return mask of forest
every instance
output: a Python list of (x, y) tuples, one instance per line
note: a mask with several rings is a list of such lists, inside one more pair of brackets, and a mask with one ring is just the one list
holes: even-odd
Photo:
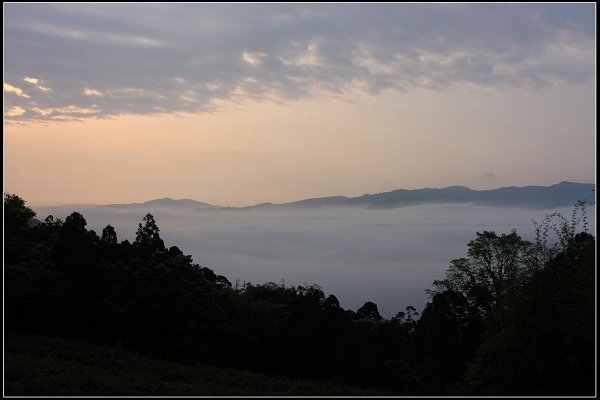
[(365, 389), (374, 388), (398, 395), (591, 396), (596, 392), (595, 325), (595, 238), (588, 230), (585, 201), (575, 204), (571, 218), (554, 213), (534, 225), (536, 240), (524, 240), (515, 232), (478, 231), (466, 245), (465, 257), (450, 261), (444, 278), (434, 281), (427, 291), (429, 301), (422, 311), (409, 306), (390, 319), (382, 318), (375, 303), (367, 301), (355, 311), (342, 308), (335, 294), (326, 294), (319, 285), (301, 285), (233, 283), (208, 267), (199, 265), (176, 246), (166, 246), (154, 217), (147, 213), (139, 224), (134, 242), (120, 241), (116, 230), (109, 224), (99, 233), (87, 229), (86, 217), (75, 211), (63, 220), (50, 215), (42, 221), (19, 195), (4, 193), (4, 330), (11, 334), (38, 334), (126, 348), (145, 356), (190, 365), (199, 363), (279, 376), (348, 384)]

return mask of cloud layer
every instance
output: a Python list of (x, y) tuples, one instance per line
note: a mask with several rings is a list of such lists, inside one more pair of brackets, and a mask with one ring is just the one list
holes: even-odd
[(62, 120), (132, 114), (203, 112), (218, 108), (219, 101), (251, 98), (283, 101), (314, 96), (340, 94), (353, 89), (375, 94), (382, 90), (411, 91), (422, 89), (443, 90), (454, 87), (502, 90), (518, 88), (532, 89), (585, 83), (595, 77), (595, 4), (479, 4), (475, 5), (439, 4), (178, 4), (12, 4), (4, 6), (4, 116), (9, 120)]
[[(442, 279), (451, 259), (466, 256), (466, 243), (475, 237), (475, 231), (491, 230), (505, 234), (515, 227), (525, 239), (533, 240), (534, 231), (531, 219), (541, 222), (545, 215), (557, 210), (569, 218), (572, 209), (532, 210), (480, 207), (463, 205), (424, 205), (387, 210), (325, 209), (313, 211), (281, 210), (277, 211), (253, 210), (197, 210), (168, 207), (157, 208), (142, 206), (137, 208), (78, 206), (35, 208), (41, 220), (49, 214), (62, 218), (74, 211), (82, 212), (88, 223), (88, 228), (100, 233), (107, 224), (114, 226), (120, 240), (134, 240), (137, 227), (147, 211), (154, 215), (167, 246), (177, 245), (187, 254), (191, 254), (195, 262), (210, 268), (234, 282), (236, 278), (254, 284), (285, 281), (285, 285), (320, 284), (327, 294), (335, 293), (344, 308), (356, 310), (367, 301), (374, 301), (387, 319), (411, 304), (420, 312), (427, 301), (425, 289), (431, 288), (433, 279)], [(594, 209), (588, 209), (589, 229), (595, 231)]]

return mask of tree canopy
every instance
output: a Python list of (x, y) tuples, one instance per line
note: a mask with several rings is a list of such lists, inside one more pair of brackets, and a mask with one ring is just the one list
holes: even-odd
[(158, 227), (152, 215), (148, 213), (144, 217), (142, 223), (139, 224), (136, 234), (136, 238), (133, 245), (147, 252), (152, 252), (165, 249), (164, 243), (159, 234), (160, 229)]
[(5, 234), (17, 234), (25, 230), (29, 221), (36, 216), (36, 213), (24, 204), (27, 202), (15, 194), (4, 193), (4, 228)]

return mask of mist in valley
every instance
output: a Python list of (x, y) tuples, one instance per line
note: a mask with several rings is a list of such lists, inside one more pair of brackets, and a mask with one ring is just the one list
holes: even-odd
[[(227, 277), (234, 284), (248, 282), (255, 284), (270, 282), (288, 285), (318, 284), (326, 294), (335, 294), (343, 308), (355, 310), (369, 300), (376, 303), (382, 316), (388, 319), (412, 304), (420, 313), (427, 301), (426, 289), (430, 288), (433, 280), (443, 278), (451, 259), (466, 257), (466, 243), (475, 237), (476, 231), (493, 230), (499, 234), (508, 233), (514, 228), (527, 241), (535, 238), (533, 220), (541, 222), (548, 213), (559, 212), (570, 219), (573, 208), (543, 209), (498, 208), (475, 206), (468, 204), (438, 204), (413, 206), (382, 210), (334, 207), (313, 210), (285, 209), (218, 209), (191, 207), (115, 206), (70, 206), (36, 207), (37, 218), (41, 220), (51, 214), (56, 218), (64, 218), (74, 211), (83, 213), (89, 228), (100, 234), (108, 223), (116, 229), (118, 240), (134, 241), (137, 227), (146, 213), (151, 213), (155, 218), (166, 246), (178, 246), (186, 254), (192, 255), (195, 262)], [(595, 233), (595, 208), (587, 207), (589, 230)]]

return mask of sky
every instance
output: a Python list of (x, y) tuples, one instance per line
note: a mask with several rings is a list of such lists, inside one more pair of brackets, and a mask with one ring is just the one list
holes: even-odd
[(562, 181), (595, 182), (596, 106), (596, 4), (570, 4), (369, 4), (160, 4), (43, 4), (3, 3), (3, 165), (4, 191), (18, 194), (31, 205), (127, 203), (165, 197), (193, 199), (219, 205), (240, 206), (334, 195), (356, 196), (392, 190), (461, 185), (480, 190), (504, 186), (549, 185)]

